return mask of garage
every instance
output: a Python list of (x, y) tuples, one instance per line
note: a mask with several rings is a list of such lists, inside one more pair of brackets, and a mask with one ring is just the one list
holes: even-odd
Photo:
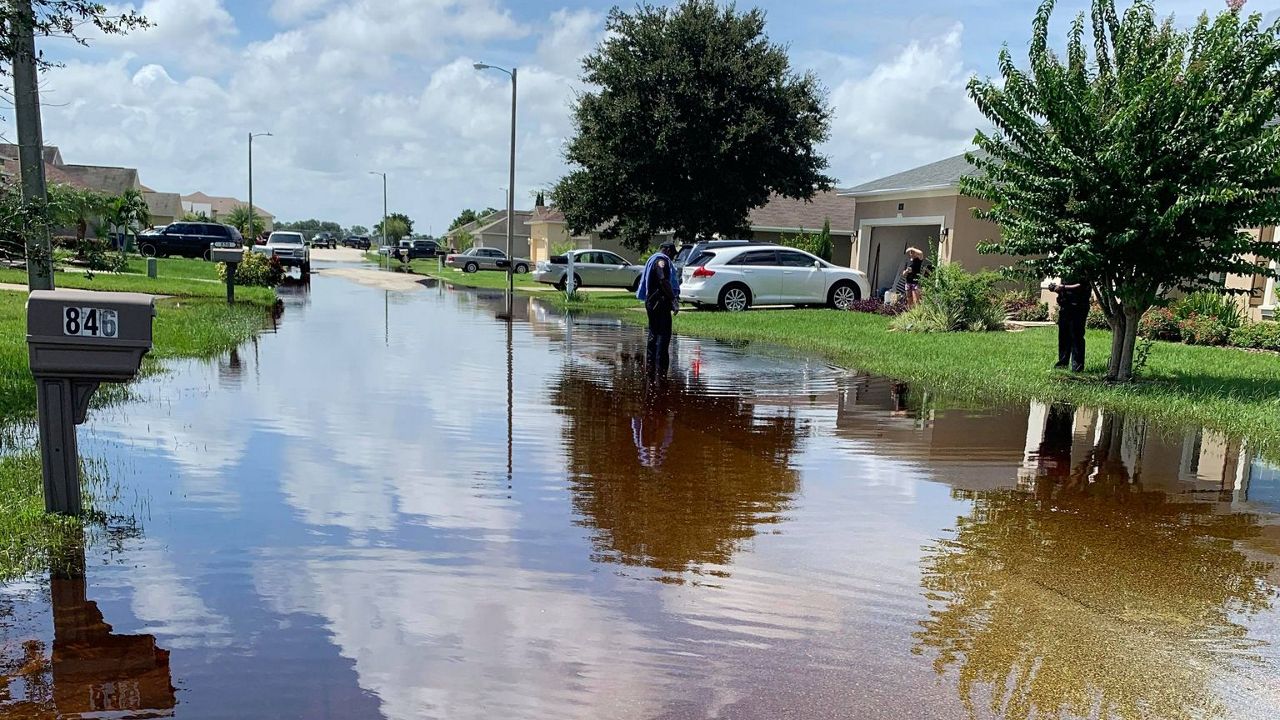
[(893, 288), (906, 266), (906, 248), (915, 247), (925, 252), (928, 260), (936, 263), (936, 258), (930, 257), (932, 248), (936, 247), (939, 225), (935, 225), (873, 226), (869, 228), (868, 262), (866, 271), (873, 293), (878, 296), (884, 290)]

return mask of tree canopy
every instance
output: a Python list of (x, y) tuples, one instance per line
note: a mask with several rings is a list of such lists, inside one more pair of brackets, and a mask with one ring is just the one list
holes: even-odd
[[(386, 236), (395, 241), (412, 234), (413, 229), (413, 222), (406, 214), (397, 212), (388, 214), (386, 221), (387, 223)], [(375, 225), (373, 230), (374, 234), (379, 235), (383, 234), (382, 224), (384, 223), (380, 222)]]
[(825, 102), (825, 90), (812, 73), (798, 74), (791, 69), (786, 47), (768, 42), (763, 10), (740, 12), (732, 5), (720, 9), (713, 0), (685, 0), (673, 8), (640, 5), (634, 12), (611, 10), (606, 25), (606, 38), (583, 62), (585, 84), (598, 89), (581, 95), (574, 108), (576, 134), (567, 147), (566, 158), (574, 168), (551, 192), (575, 234), (602, 227), (605, 237), (620, 237), (628, 247), (643, 248), (655, 232), (668, 231), (685, 240), (744, 231), (749, 210), (767, 203), (772, 193), (805, 200), (834, 182), (824, 173), (828, 162), (814, 147), (828, 137), (830, 112)]
[(1138, 0), (1121, 15), (1112, 0), (1093, 0), (1089, 23), (1082, 13), (1073, 21), (1063, 57), (1049, 47), (1049, 25), (1055, 2), (1045, 0), (1034, 19), (1028, 69), (1016, 67), (1006, 46), (999, 56), (1001, 80), (972, 80), (968, 93), (995, 128), (976, 137), (979, 150), (969, 159), (982, 173), (961, 181), (961, 192), (993, 203), (976, 215), (1000, 224), (1003, 236), (983, 250), (1022, 257), (1016, 269), (1036, 277), (1071, 276), (1088, 279), (1114, 333), (1108, 377), (1119, 381), (1131, 378), (1139, 317), (1174, 289), (1222, 288), (1224, 274), (1272, 274), (1267, 262), (1280, 258), (1280, 247), (1241, 230), (1280, 223), (1280, 127), (1273, 122), (1280, 113), (1280, 24), (1263, 27), (1261, 15), (1244, 16), (1238, 2), (1212, 18), (1206, 13), (1189, 30), (1159, 19), (1149, 1)]
[[(20, 3), (0, 2), (0, 61), (0, 75), (10, 74), (12, 61), (18, 51), (15, 41), (15, 30), (30, 29), (36, 36), (68, 38), (84, 46), (88, 43), (82, 33), (85, 26), (90, 24), (103, 34), (121, 34), (151, 26), (150, 22), (136, 10), (121, 10), (88, 0), (28, 0), (29, 10)], [(38, 67), (45, 68), (55, 65), (41, 56), (34, 59)]]
[(477, 220), (497, 212), (498, 211), (492, 207), (479, 211), (468, 208), (462, 211), (450, 224), (448, 228), (450, 231), (462, 226), (469, 224)]
[(331, 233), (336, 237), (342, 237), (344, 233), (343, 227), (339, 223), (332, 221), (323, 221), (314, 219), (285, 222), (278, 221), (274, 224), (275, 230), (285, 230), (301, 232), (309, 240), (322, 231)]

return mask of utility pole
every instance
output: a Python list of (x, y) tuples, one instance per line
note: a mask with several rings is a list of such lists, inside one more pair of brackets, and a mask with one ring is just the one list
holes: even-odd
[(382, 176), (383, 190), (383, 217), (380, 234), (380, 240), (381, 246), (386, 255), (386, 260), (384, 265), (384, 269), (389, 268), (391, 253), (391, 249), (387, 242), (387, 221), (388, 215), (387, 192), (387, 173), (378, 171), (369, 171), (369, 174), (378, 175)]
[(25, 238), (29, 290), (53, 290), (54, 283), (47, 203), (47, 192), (43, 156), (43, 142), (34, 33), (35, 17), (30, 0), (9, 0), (13, 15), (11, 26), (14, 55), (12, 64), (13, 74), (14, 107), (19, 147), (19, 161), (24, 205), (41, 208), (41, 217), (34, 227), (28, 227), (29, 236)]
[(514, 263), (513, 258), (513, 228), (515, 177), (516, 144), (517, 96), (517, 68), (513, 66), (510, 70), (485, 63), (474, 63), (473, 67), (477, 70), (486, 70), (491, 69), (498, 70), (508, 75), (511, 79), (511, 125), (509, 179), (507, 202), (507, 244), (506, 251), (508, 263), (507, 272), (507, 299), (509, 315), (513, 300)]
[(256, 245), (257, 241), (256, 235), (254, 231), (256, 213), (256, 209), (253, 202), (253, 157), (252, 153), (253, 141), (254, 137), (272, 137), (271, 132), (259, 133), (248, 132), (248, 193), (249, 215), (248, 236), (245, 240), (247, 245), (251, 246)]

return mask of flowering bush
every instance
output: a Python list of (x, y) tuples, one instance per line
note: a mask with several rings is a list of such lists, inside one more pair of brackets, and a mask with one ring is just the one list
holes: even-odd
[(1091, 305), (1086, 321), (1086, 328), (1093, 329), (1109, 330), (1111, 326), (1106, 316), (1099, 305), (1095, 303)]
[(1230, 338), (1231, 330), (1216, 317), (1194, 314), (1179, 322), (1179, 330), (1182, 341), (1187, 344), (1198, 345), (1225, 345)]
[[(235, 278), (236, 285), (243, 286), (277, 287), (284, 277), (284, 270), (278, 258), (272, 256), (269, 260), (265, 254), (257, 252), (248, 252), (241, 263), (237, 266)], [(225, 282), (227, 275), (227, 263), (219, 263), (217, 267), (217, 273), (220, 280)]]
[(905, 303), (900, 301), (892, 304), (884, 303), (879, 300), (872, 298), (857, 300), (849, 306), (849, 310), (859, 312), (878, 314), (889, 317), (893, 317), (901, 314), (906, 311), (906, 307)]
[(1148, 339), (1179, 342), (1181, 335), (1180, 320), (1171, 309), (1164, 308), (1153, 308), (1142, 316), (1139, 323), (1139, 335)]

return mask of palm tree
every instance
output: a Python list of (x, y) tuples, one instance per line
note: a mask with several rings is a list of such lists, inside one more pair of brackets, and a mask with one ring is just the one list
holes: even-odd
[(53, 184), (48, 189), (48, 198), (54, 221), (60, 225), (75, 225), (77, 241), (82, 241), (86, 238), (89, 221), (94, 218), (99, 218), (108, 211), (112, 198), (98, 191), (61, 184)]
[(110, 200), (107, 215), (112, 225), (118, 228), (124, 237), (124, 250), (131, 246), (129, 239), (131, 234), (135, 238), (138, 229), (149, 225), (151, 218), (149, 208), (140, 190), (130, 188), (124, 191), (121, 195)]
[(249, 206), (241, 204), (234, 207), (228, 214), (224, 220), (238, 229), (249, 243), (264, 230), (264, 221)]

